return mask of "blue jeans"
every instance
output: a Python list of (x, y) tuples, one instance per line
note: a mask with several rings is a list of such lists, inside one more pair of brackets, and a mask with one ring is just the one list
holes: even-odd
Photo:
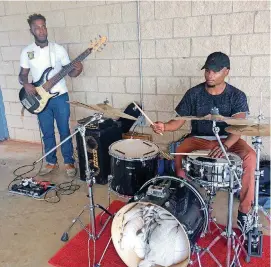
[[(62, 141), (70, 135), (69, 123), (70, 113), (70, 104), (66, 102), (69, 100), (68, 92), (59, 96), (50, 99), (48, 104), (42, 112), (38, 114), (38, 118), (41, 130), (43, 134), (43, 141), (45, 149), (45, 153), (46, 153), (56, 146), (55, 134), (54, 127), (54, 119), (56, 120), (57, 126), (60, 136), (60, 140)], [(74, 164), (73, 154), (73, 150), (72, 139), (70, 139), (61, 145), (61, 150), (65, 165), (66, 164)], [(56, 150), (47, 155), (46, 160), (48, 163), (53, 164), (57, 163)]]

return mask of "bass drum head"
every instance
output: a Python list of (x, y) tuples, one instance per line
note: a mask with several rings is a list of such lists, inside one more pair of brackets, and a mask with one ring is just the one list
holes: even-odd
[[(128, 267), (137, 267), (143, 265), (145, 263), (150, 263), (143, 266), (150, 266), (159, 267), (163, 266), (174, 267), (183, 267), (188, 266), (191, 252), (190, 243), (188, 237), (184, 228), (172, 214), (163, 208), (155, 204), (147, 202), (134, 202), (126, 205), (118, 211), (113, 220), (111, 228), (112, 241), (119, 256)], [(164, 221), (164, 227), (161, 223), (150, 231), (150, 235), (144, 237), (145, 232), (141, 228), (148, 223), (141, 218), (146, 209), (155, 211), (162, 214)], [(170, 236), (164, 233), (168, 227), (171, 227)], [(175, 237), (177, 242), (173, 242), (172, 238), (169, 240), (170, 237)], [(161, 266), (163, 261), (167, 263)], [(145, 247), (148, 242), (148, 248)], [(168, 264), (169, 262), (173, 262), (172, 264)], [(142, 241), (147, 240), (147, 243)]]

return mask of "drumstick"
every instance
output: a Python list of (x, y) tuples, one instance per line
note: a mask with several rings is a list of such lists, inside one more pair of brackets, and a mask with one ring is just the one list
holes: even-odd
[[(151, 125), (155, 125), (154, 124), (151, 120), (143, 111), (135, 102), (133, 102), (134, 104), (139, 110), (142, 114), (148, 121)], [(163, 136), (163, 134), (161, 133), (159, 134)]]
[(169, 153), (172, 155), (184, 155), (199, 156), (207, 156), (210, 154), (206, 153), (183, 153), (179, 152), (181, 153)]
[(179, 152), (181, 153), (169, 153), (172, 155), (186, 155), (190, 156), (188, 155), (195, 156), (207, 156), (210, 154), (206, 153), (195, 153), (197, 152), (193, 153), (183, 153)]

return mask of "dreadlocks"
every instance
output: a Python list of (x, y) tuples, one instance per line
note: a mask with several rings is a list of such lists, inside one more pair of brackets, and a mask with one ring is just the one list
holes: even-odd
[(27, 21), (30, 27), (33, 22), (34, 21), (40, 19), (44, 20), (45, 23), (46, 21), (46, 19), (43, 15), (35, 13), (31, 15), (30, 15), (27, 20)]

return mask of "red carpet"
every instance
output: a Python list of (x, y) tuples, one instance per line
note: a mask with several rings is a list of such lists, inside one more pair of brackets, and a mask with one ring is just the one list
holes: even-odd
[[(57, 267), (88, 267), (87, 245), (88, 241), (88, 235), (83, 229), (72, 239), (59, 250), (49, 261), (50, 264)], [(241, 255), (240, 259), (242, 266), (251, 266), (270, 267), (270, 236), (264, 236), (263, 254), (263, 258), (251, 258), (251, 262), (247, 264)], [(101, 263), (101, 267), (126, 267), (116, 252), (112, 242), (111, 242), (107, 251)], [(99, 239), (96, 242), (96, 262), (98, 262), (110, 237), (111, 230), (110, 223)], [(223, 266), (225, 266), (226, 252), (226, 240), (221, 238), (211, 250), (215, 256)], [(201, 260), (202, 266), (214, 267), (217, 266), (208, 254), (205, 254)], [(200, 240), (199, 245), (205, 247), (216, 237), (213, 235), (208, 235)], [(118, 201), (114, 201), (110, 207), (110, 211), (114, 213), (120, 209), (125, 203)], [(96, 219), (98, 230), (100, 225), (100, 219), (98, 215)], [(92, 241), (90, 241), (90, 252), (92, 256), (93, 249)], [(103, 222), (106, 218), (106, 215), (103, 216)], [(193, 265), (198, 267), (198, 264)], [(91, 264), (92, 262), (92, 257), (91, 257)]]

